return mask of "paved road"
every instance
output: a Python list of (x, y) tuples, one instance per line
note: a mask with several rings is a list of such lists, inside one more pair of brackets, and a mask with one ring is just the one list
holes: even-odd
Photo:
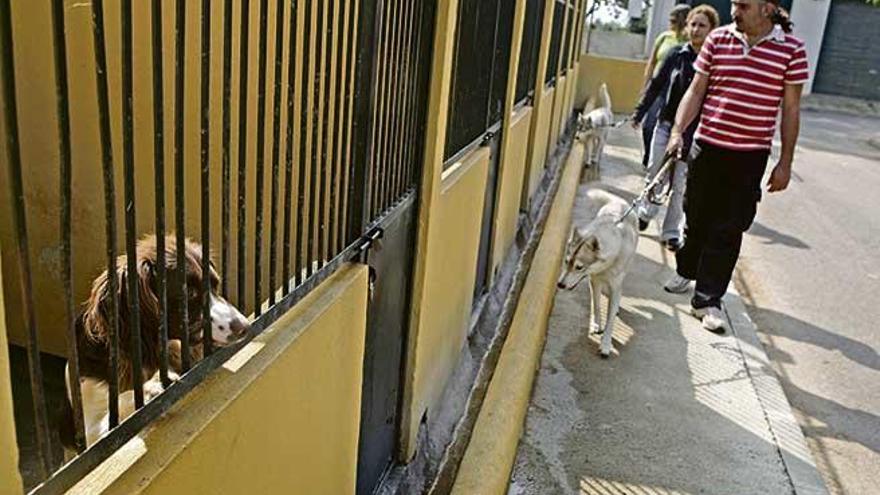
[(789, 190), (779, 195), (765, 195), (755, 222), (744, 243), (737, 284), (749, 304), (749, 310), (810, 445), (814, 457), (831, 493), (864, 494), (880, 492), (880, 329), (880, 153), (880, 120), (818, 112), (804, 112), (793, 180)]

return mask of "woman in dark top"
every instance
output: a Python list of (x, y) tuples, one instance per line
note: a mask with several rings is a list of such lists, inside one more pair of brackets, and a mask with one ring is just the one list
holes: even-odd
[[(646, 183), (653, 179), (662, 166), (669, 135), (679, 104), (694, 76), (693, 64), (707, 35), (720, 24), (717, 12), (713, 7), (704, 4), (694, 8), (688, 13), (686, 31), (690, 42), (668, 53), (657, 73), (650, 81), (632, 117), (634, 128), (638, 127), (651, 107), (658, 99), (663, 102), (653, 135)], [(673, 169), (666, 173), (666, 177), (658, 188), (663, 189), (671, 178), (671, 193), (668, 207), (662, 228), (661, 241), (672, 251), (678, 250), (683, 244), (684, 213), (683, 208), (683, 199), (687, 173), (687, 162), (678, 160)], [(659, 210), (659, 206), (645, 199), (637, 208), (640, 229), (644, 230)], [(682, 156), (686, 156), (695, 131), (698, 119), (685, 132)]]

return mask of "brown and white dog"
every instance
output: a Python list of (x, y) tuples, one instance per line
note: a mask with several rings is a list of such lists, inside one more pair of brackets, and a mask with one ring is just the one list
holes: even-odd
[[(202, 245), (187, 239), (185, 246), (185, 267), (178, 266), (176, 240), (172, 235), (165, 238), (165, 262), (167, 278), (167, 303), (169, 374), (172, 380), (178, 379), (181, 372), (181, 343), (184, 338), (189, 338), (191, 364), (203, 357), (203, 324), (202, 283), (205, 276), (210, 277), (212, 290), (209, 298), (213, 344), (220, 347), (232, 344), (244, 337), (250, 328), (247, 318), (216, 292), (221, 282), (213, 267), (207, 275), (202, 271)], [(110, 312), (111, 296), (108, 275), (106, 270), (93, 281), (91, 293), (76, 324), (77, 343), (86, 443), (89, 447), (109, 430), (109, 372)], [(160, 357), (160, 309), (157, 270), (158, 256), (156, 236), (141, 238), (136, 248), (141, 341), (141, 372), (145, 401), (149, 401), (163, 390), (159, 377)], [(127, 280), (128, 275), (127, 256), (118, 256), (116, 267), (119, 341), (118, 368), (120, 421), (134, 412), (133, 373), (130, 346), (131, 335)], [(74, 446), (73, 414), (69, 389), (60, 420), (60, 436), (65, 447), (72, 450)], [(186, 271), (188, 324), (185, 332), (182, 328), (182, 288), (176, 283), (182, 270)], [(66, 382), (69, 388), (69, 366), (65, 370)]]

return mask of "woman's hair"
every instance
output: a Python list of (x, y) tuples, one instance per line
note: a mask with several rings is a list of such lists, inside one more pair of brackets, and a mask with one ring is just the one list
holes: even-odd
[(720, 23), (720, 18), (718, 13), (715, 8), (707, 4), (701, 4), (690, 10), (686, 19), (689, 21), (694, 17), (701, 14), (705, 16), (711, 25), (711, 29), (717, 28)]
[(789, 13), (775, 2), (771, 1), (770, 3), (776, 4), (777, 6), (774, 12), (771, 16), (771, 19), (774, 24), (779, 24), (785, 33), (791, 33), (792, 31), (793, 24), (790, 19)]
[(688, 13), (691, 9), (689, 5), (685, 4), (679, 4), (674, 7), (671, 11), (669, 15), (670, 24), (674, 24), (675, 28), (674, 29), (678, 31), (682, 31), (686, 25), (686, 21)]

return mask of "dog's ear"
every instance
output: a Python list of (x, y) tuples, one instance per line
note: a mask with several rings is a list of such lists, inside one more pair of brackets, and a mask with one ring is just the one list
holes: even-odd
[(599, 252), (600, 248), (600, 246), (599, 241), (597, 237), (593, 237), (586, 242), (586, 243), (589, 249), (594, 252)]

